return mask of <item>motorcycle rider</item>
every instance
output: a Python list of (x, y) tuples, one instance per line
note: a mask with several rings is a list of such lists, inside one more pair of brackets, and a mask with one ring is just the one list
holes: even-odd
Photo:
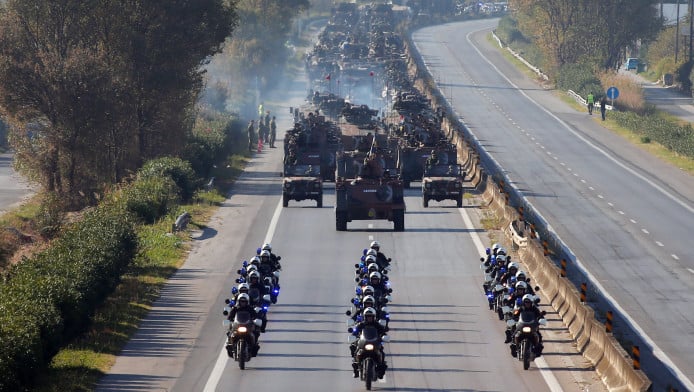
[[(525, 312), (533, 312), (535, 316), (536, 321), (544, 317), (546, 313), (540, 310), (536, 305), (534, 296), (529, 294), (523, 295), (520, 311)], [(536, 357), (540, 357), (542, 355), (542, 351), (544, 347), (542, 343), (542, 336), (538, 328), (533, 336), (534, 353)], [(517, 330), (513, 337), (513, 341), (510, 347), (512, 356), (517, 357), (517, 349), (519, 334)], [(516, 322), (519, 319), (520, 312), (515, 317)]]
[(501, 284), (509, 284), (511, 280), (512, 277), (516, 280), (515, 276), (519, 269), (519, 265), (515, 262), (511, 262), (507, 264), (506, 271), (504, 274), (502, 274), (498, 280)]
[(273, 253), (272, 252), (272, 248), (270, 244), (268, 243), (264, 243), (261, 247), (261, 252), (265, 250), (267, 250), (270, 254), (270, 258), (271, 262), (273, 265), (275, 270), (281, 270), (281, 266), (279, 262), (280, 259), (281, 261), (281, 257)]
[[(240, 311), (245, 311), (249, 312), (251, 321), (259, 317), (258, 316), (254, 308), (250, 304), (250, 299), (249, 295), (245, 293), (242, 293), (237, 296), (236, 303), (228, 313), (227, 317), (233, 324), (236, 314)], [(256, 356), (260, 347), (258, 343), (260, 332), (253, 329), (253, 333), (249, 335), (252, 339), (251, 346), (253, 347), (252, 352), (252, 356)], [(227, 349), (229, 350), (232, 343), (231, 339), (232, 331), (227, 332), (228, 340), (228, 344)]]
[(250, 298), (253, 306), (257, 306), (261, 308), (259, 315), (262, 321), (260, 332), (265, 332), (267, 323), (267, 315), (265, 311), (261, 311), (268, 305), (264, 303), (263, 296), (269, 293), (267, 287), (260, 279), (260, 273), (257, 271), (251, 271), (248, 275), (248, 279), (249, 297), (251, 291), (254, 292), (254, 296)]
[(379, 265), (383, 271), (388, 265), (389, 266), (391, 259), (387, 258), (380, 250), (380, 245), (378, 241), (372, 241), (370, 244), (370, 249), (374, 250), (376, 253), (376, 261)]
[[(384, 335), (388, 332), (389, 328), (378, 323), (377, 316), (376, 318), (377, 312), (374, 308), (366, 308), (363, 312), (364, 320), (355, 325), (352, 331), (353, 335), (359, 338), (361, 331), (368, 326), (372, 326), (377, 329), (379, 337), (383, 338)], [(382, 344), (379, 350), (380, 356), (376, 369), (379, 379), (382, 379), (387, 369), (387, 366)], [(358, 344), (358, 339), (356, 342), (351, 344), (355, 347), (350, 346), (350, 351), (352, 354), (353, 359), (352, 366), (354, 374), (354, 378), (359, 378), (359, 362), (357, 356), (357, 352), (356, 348)]]
[(373, 287), (374, 293), (374, 298), (381, 303), (385, 303), (384, 298), (392, 291), (383, 279), (381, 273), (376, 271), (369, 274), (369, 280), (368, 285)]
[[(523, 297), (527, 294), (527, 290), (528, 286), (525, 282), (521, 281), (515, 283), (514, 289), (512, 293), (505, 298), (503, 302), (505, 306), (515, 307), (517, 303), (522, 301)], [(513, 327), (505, 331), (506, 335), (505, 343), (510, 343), (514, 332), (515, 332), (515, 325)], [(514, 319), (517, 319), (520, 309), (514, 309)]]

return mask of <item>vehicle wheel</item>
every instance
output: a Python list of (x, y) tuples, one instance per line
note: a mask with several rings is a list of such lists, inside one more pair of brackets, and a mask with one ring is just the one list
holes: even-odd
[(401, 232), (405, 230), (404, 217), (404, 210), (394, 210), (393, 213), (394, 231), (399, 232)]
[(456, 201), (457, 205), (457, 208), (462, 208), (463, 206), (463, 195), (462, 193), (457, 197)]
[(530, 366), (531, 353), (532, 345), (528, 343), (527, 339), (525, 339), (522, 344), (522, 348), (521, 352), (523, 353), (523, 366), (524, 370), (528, 370)]
[(429, 200), (425, 195), (423, 198), (423, 206), (424, 208), (428, 208)]
[(489, 301), (489, 310), (493, 310), (494, 308), (494, 303), (493, 301)]
[(366, 388), (367, 390), (371, 390), (372, 382), (374, 374), (375, 369), (374, 368), (373, 359), (371, 358), (365, 358), (364, 361), (363, 367), (364, 371), (364, 377)]
[(323, 200), (322, 195), (317, 199), (316, 200), (317, 204), (317, 208), (322, 208), (323, 206)]
[(339, 231), (346, 231), (347, 229), (347, 212), (343, 212), (339, 211), (341, 212), (336, 212), (336, 230)]
[(240, 369), (243, 370), (245, 369), (245, 364), (247, 352), (247, 343), (245, 339), (239, 339), (238, 343), (237, 344), (237, 350), (236, 354), (238, 363)]
[(502, 308), (498, 308), (497, 311), (498, 316), (499, 320), (503, 320), (504, 318), (504, 316)]
[(288, 207), (288, 203), (289, 199), (288, 199), (287, 195), (283, 195), (283, 207)]

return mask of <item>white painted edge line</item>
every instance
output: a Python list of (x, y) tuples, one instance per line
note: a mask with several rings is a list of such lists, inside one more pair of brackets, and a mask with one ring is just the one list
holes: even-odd
[[(541, 357), (534, 360), (543, 378), (552, 392), (563, 392), (563, 389), (555, 376), (544, 359)], [(477, 248), (480, 255), (484, 253), (485, 248), (477, 232), (471, 230), (470, 235), (476, 248)], [(467, 229), (474, 229), (473, 224), (465, 208), (457, 208)]]
[[(225, 339), (221, 343), (222, 348), (211, 373), (202, 392), (215, 392), (218, 384), (224, 372), (228, 360), (229, 360), (224, 343)], [(265, 238), (265, 242), (271, 243), (282, 209), (282, 200), (280, 199), (270, 222)]]
[[(573, 134), (579, 139), (631, 174), (640, 179), (676, 203), (680, 205), (690, 212), (694, 214), (694, 207), (691, 207), (650, 180), (619, 161), (608, 153), (582, 136), (554, 114), (535, 101), (498, 69), (495, 64), (488, 59), (472, 42), (470, 38), (471, 32), (465, 38), (471, 46), (478, 54), (482, 58), (503, 78), (523, 96), (562, 125), (568, 131)], [(593, 274), (590, 273), (579, 259), (568, 249), (564, 249), (573, 256), (577, 265), (586, 275), (593, 284), (602, 292), (605, 297), (624, 318), (627, 322), (643, 339), (646, 343), (652, 347), (654, 356), (662, 361), (688, 389), (694, 391), (694, 382), (678, 368), (670, 358), (655, 343), (636, 322), (603, 287)], [(556, 235), (556, 233), (548, 224), (548, 230)], [(545, 221), (544, 217), (539, 216)]]

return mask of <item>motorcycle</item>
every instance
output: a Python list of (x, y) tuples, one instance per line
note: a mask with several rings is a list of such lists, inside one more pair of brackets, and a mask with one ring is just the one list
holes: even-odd
[[(360, 379), (365, 382), (366, 389), (371, 391), (372, 382), (377, 381), (379, 377), (376, 367), (383, 361), (381, 350), (381, 344), (389, 341), (389, 337), (387, 334), (380, 338), (377, 327), (372, 326), (368, 326), (361, 331), (357, 344), (356, 358), (358, 362)], [(352, 333), (352, 327), (347, 330)], [(350, 336), (351, 339), (357, 339), (353, 336)], [(381, 319), (379, 322), (385, 321)], [(386, 323), (380, 323), (383, 325)]]
[(534, 312), (522, 311), (521, 310), (518, 321), (512, 320), (508, 320), (507, 324), (511, 329), (514, 325), (516, 329), (516, 351), (518, 360), (523, 362), (523, 366), (524, 370), (529, 370), (530, 362), (535, 360), (535, 341), (538, 337), (539, 326), (548, 324), (545, 318), (536, 319)]
[[(229, 328), (228, 337), (226, 348), (228, 356), (237, 361), (241, 370), (245, 369), (245, 365), (251, 358), (256, 345), (254, 332), (256, 327), (260, 327), (263, 321), (259, 319), (251, 320), (250, 316), (250, 312), (246, 311), (237, 312), (233, 321), (228, 320), (224, 320), (224, 326)], [(228, 308), (225, 308), (225, 316), (229, 312)]]

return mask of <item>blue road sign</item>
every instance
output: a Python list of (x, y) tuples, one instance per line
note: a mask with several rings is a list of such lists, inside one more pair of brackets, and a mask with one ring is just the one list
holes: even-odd
[(609, 87), (606, 92), (606, 95), (609, 99), (613, 100), (619, 97), (619, 90), (615, 87)]

